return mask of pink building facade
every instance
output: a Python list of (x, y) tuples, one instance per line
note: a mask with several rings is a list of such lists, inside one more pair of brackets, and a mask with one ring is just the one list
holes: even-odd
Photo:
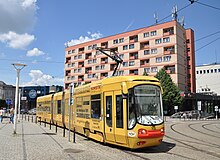
[(119, 75), (143, 75), (145, 71), (149, 76), (155, 76), (158, 71), (163, 67), (171, 77), (174, 82), (175, 82), (182, 92), (195, 92), (195, 67), (194, 34), (193, 29), (184, 29), (177, 21), (168, 22), (127, 32), (107, 37), (72, 46), (66, 47), (65, 52), (65, 89), (73, 82), (75, 86), (111, 76), (116, 63), (110, 58), (93, 48), (95, 47), (110, 48), (116, 50), (123, 61), (117, 73)]

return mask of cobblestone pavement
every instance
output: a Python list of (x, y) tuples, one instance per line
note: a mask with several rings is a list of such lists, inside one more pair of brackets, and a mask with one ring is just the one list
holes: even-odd
[(126, 159), (131, 160), (139, 160), (143, 159), (148, 160), (189, 160), (187, 159), (196, 160), (209, 159), (216, 160), (220, 159), (220, 120), (215, 120), (203, 121), (197, 120), (180, 120), (167, 118), (165, 123), (166, 127), (166, 133), (162, 145), (155, 147), (151, 147), (133, 151), (110, 145), (105, 145), (91, 140), (87, 140), (84, 136), (76, 135), (76, 143), (72, 143), (73, 135), (71, 132), (71, 142), (68, 142), (68, 131), (63, 138), (63, 129), (59, 128), (57, 134), (55, 134), (55, 125), (50, 129), (49, 125), (40, 124), (32, 123), (32, 120), (21, 120), (17, 125), (17, 134), (13, 135), (13, 124), (9, 123), (7, 119), (4, 119), (3, 123), (0, 123), (0, 160), (49, 160), (53, 159), (62, 160), (70, 160), (74, 159), (78, 160), (82, 159), (97, 160), (101, 159), (104, 160), (122, 160)]

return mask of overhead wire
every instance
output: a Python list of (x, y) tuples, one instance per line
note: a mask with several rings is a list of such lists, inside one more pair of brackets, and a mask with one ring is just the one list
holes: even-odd
[(193, 1), (201, 5), (209, 7), (213, 9), (220, 10), (220, 8), (207, 4), (201, 2), (195, 1)]

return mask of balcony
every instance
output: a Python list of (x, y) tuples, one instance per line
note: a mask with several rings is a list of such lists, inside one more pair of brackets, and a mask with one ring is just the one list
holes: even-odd
[(138, 35), (134, 35), (136, 36), (132, 36), (129, 38), (129, 42), (132, 43), (139, 41), (138, 40)]
[(149, 41), (141, 43), (140, 44), (140, 48), (141, 50), (145, 49), (149, 49)]

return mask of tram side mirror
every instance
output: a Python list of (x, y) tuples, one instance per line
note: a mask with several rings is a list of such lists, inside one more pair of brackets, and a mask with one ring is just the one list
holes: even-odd
[(125, 82), (122, 82), (121, 86), (122, 90), (122, 98), (125, 99), (127, 98), (128, 90), (127, 86)]

